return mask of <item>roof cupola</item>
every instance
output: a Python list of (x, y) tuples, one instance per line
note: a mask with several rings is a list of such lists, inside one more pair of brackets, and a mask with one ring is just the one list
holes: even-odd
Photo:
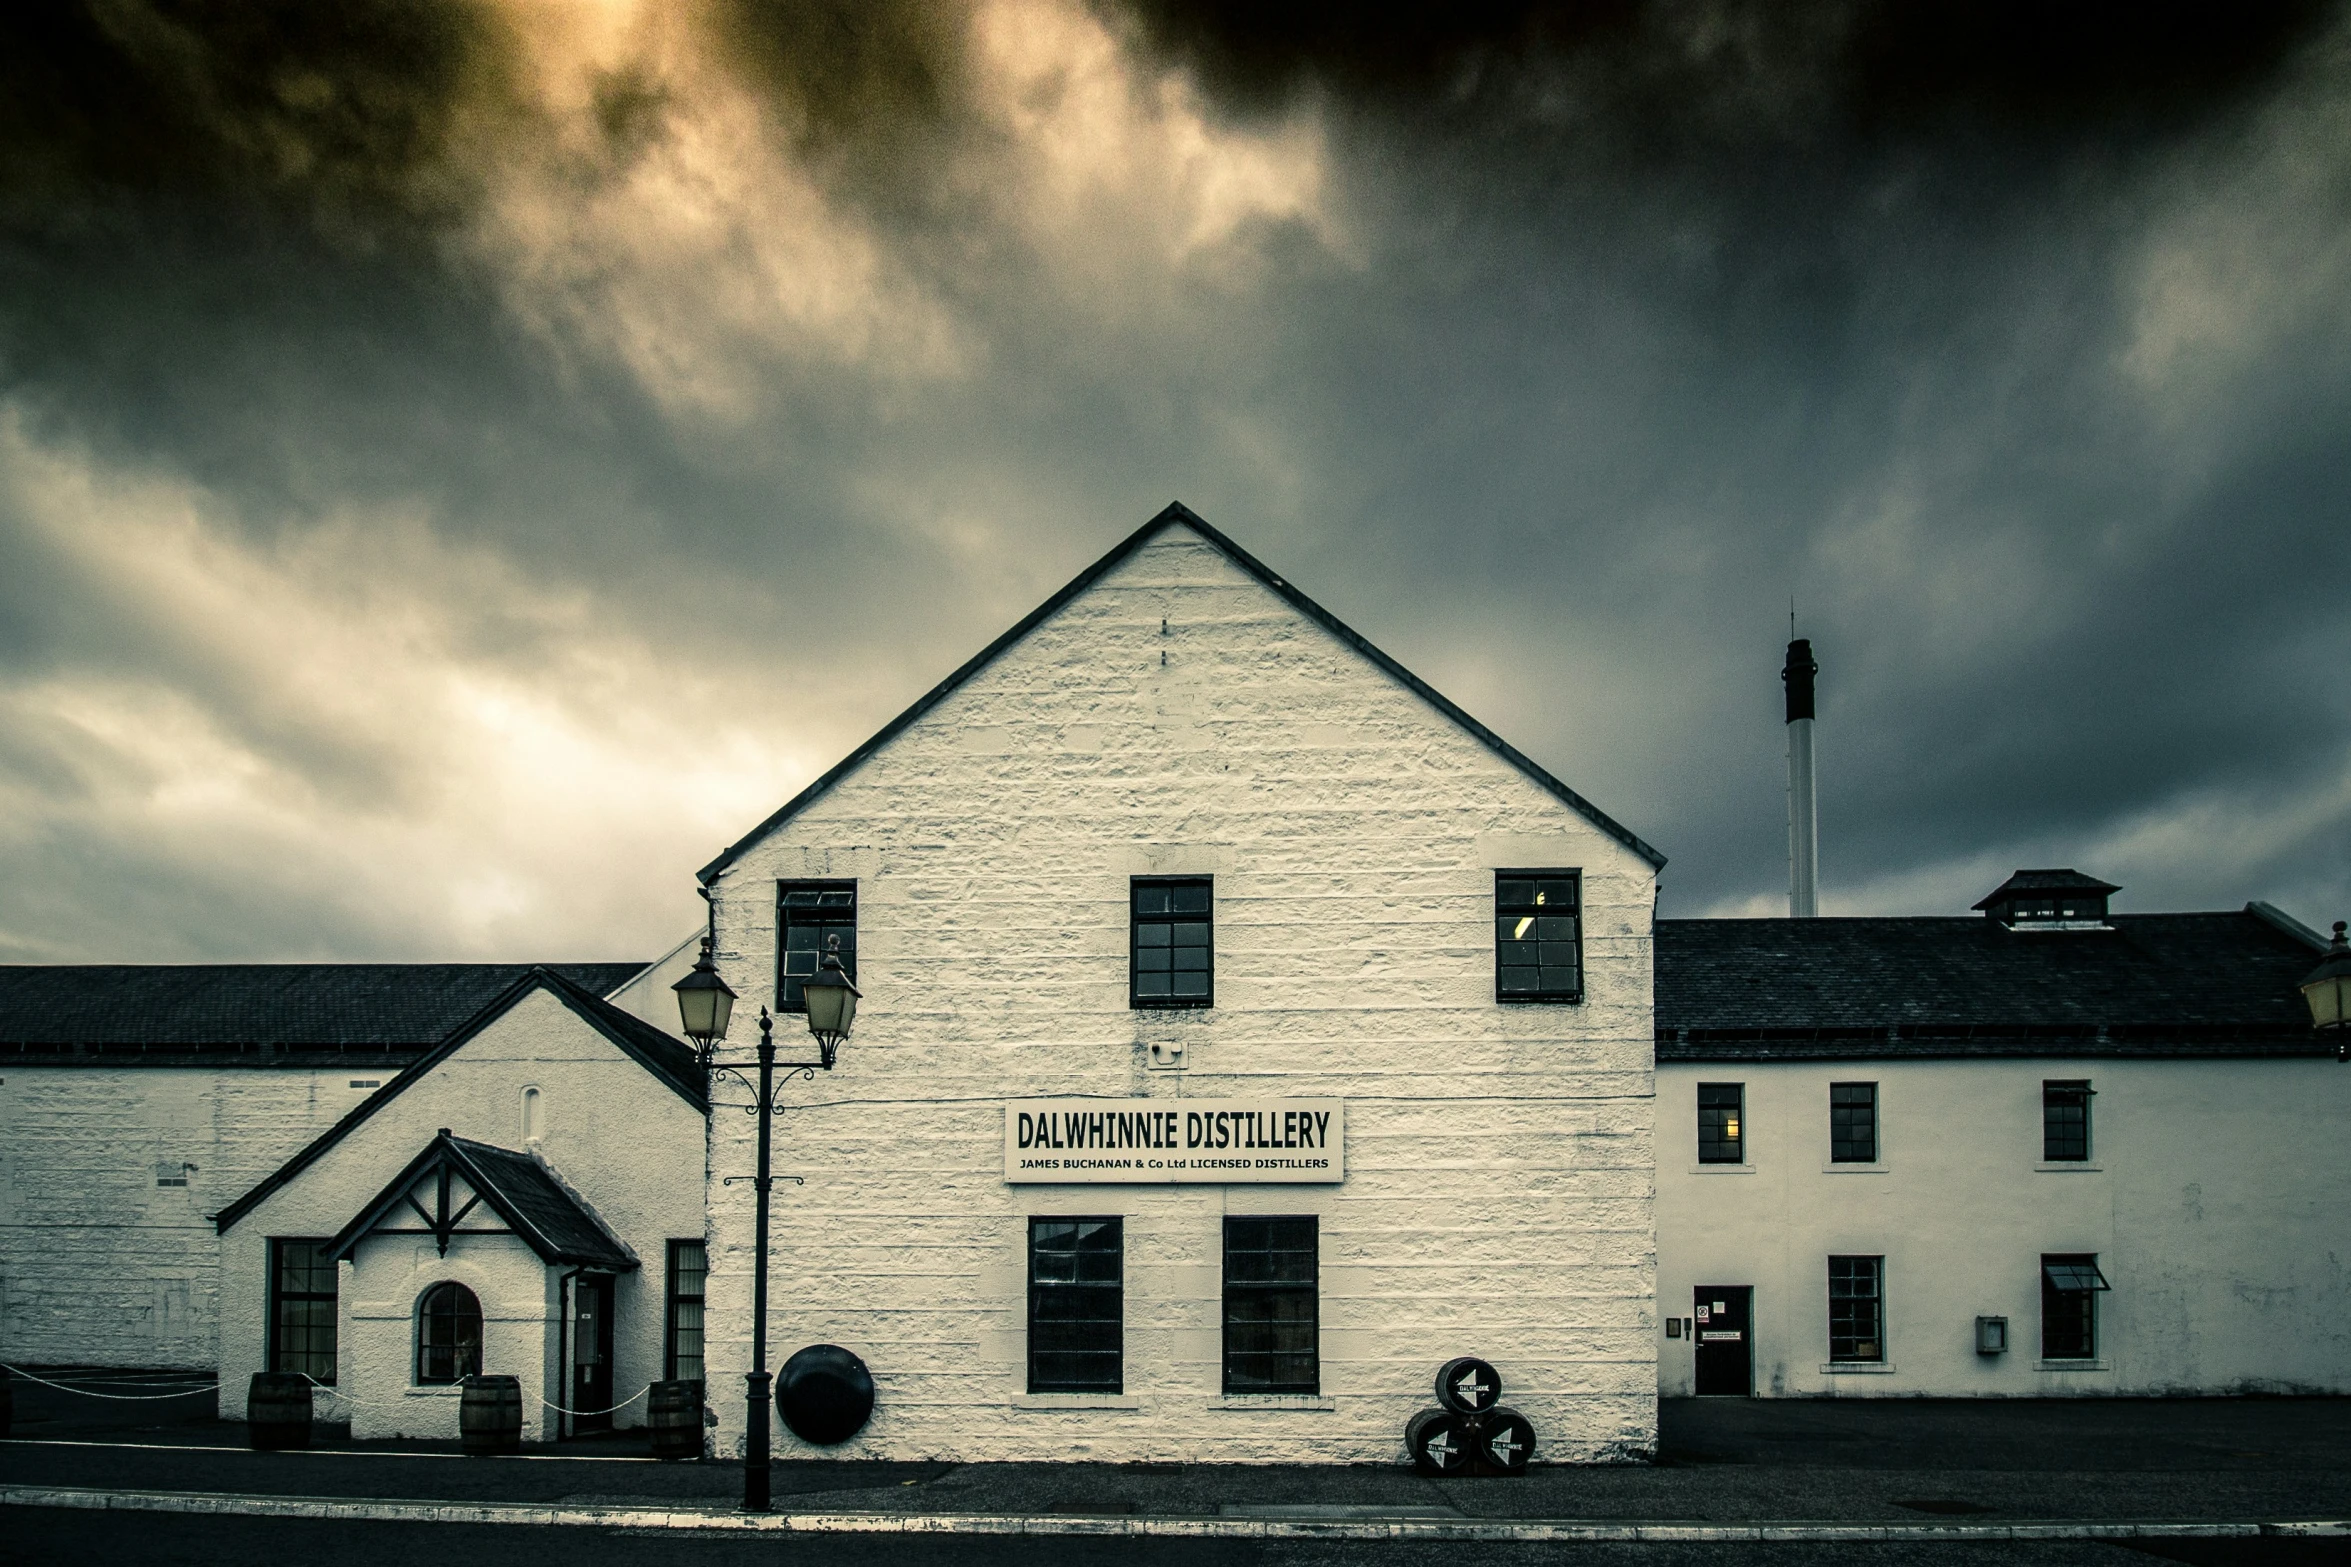
[(2108, 897), (2121, 888), (2068, 868), (2018, 870), (2003, 884), (1973, 906), (2009, 928), (2022, 931), (2111, 930), (2106, 918)]

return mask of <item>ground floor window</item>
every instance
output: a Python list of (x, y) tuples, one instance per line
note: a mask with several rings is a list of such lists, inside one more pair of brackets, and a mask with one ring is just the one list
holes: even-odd
[(337, 1376), (338, 1264), (327, 1255), (328, 1241), (316, 1239), (272, 1238), (269, 1242), (268, 1370), (303, 1375), (321, 1385), (334, 1386)]
[(1876, 1363), (1885, 1360), (1883, 1282), (1883, 1258), (1878, 1256), (1829, 1256), (1829, 1358), (1834, 1363)]
[(1229, 1217), (1224, 1221), (1223, 1386), (1226, 1393), (1319, 1393), (1317, 1219), (1308, 1217)]
[(1034, 1392), (1123, 1392), (1123, 1224), (1119, 1217), (1035, 1217), (1029, 1223), (1029, 1391)]
[(2098, 1268), (2096, 1254), (2043, 1254), (2042, 1259), (2042, 1358), (2050, 1360), (2093, 1359), (2097, 1356), (2097, 1293), (2111, 1288)]
[(671, 1240), (668, 1244), (667, 1299), (665, 1322), (664, 1378), (700, 1382), (704, 1380), (704, 1313), (707, 1264), (705, 1243), (700, 1240)]
[(431, 1286), (419, 1300), (415, 1382), (420, 1385), (447, 1385), (481, 1373), (482, 1318), (478, 1301), (470, 1290), (452, 1281)]

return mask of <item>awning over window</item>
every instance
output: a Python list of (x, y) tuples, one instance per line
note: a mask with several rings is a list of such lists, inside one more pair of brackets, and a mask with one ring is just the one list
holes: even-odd
[(2112, 1289), (2093, 1260), (2059, 1262), (2046, 1260), (2043, 1264), (2044, 1276), (2049, 1285), (2060, 1292), (2079, 1293)]

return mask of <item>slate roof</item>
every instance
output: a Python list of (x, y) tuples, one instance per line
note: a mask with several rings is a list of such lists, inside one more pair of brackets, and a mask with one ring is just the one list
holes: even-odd
[(2250, 906), (2240, 913), (2112, 914), (2106, 931), (2016, 931), (1985, 917), (1660, 920), (1655, 925), (1656, 1055), (1659, 1062), (1999, 1056), (2261, 1056), (2323, 1054), (2297, 986), (2314, 963), (2318, 940), (2273, 911)]
[(752, 845), (784, 824), (995, 659), (1167, 528), (1187, 526), (1304, 616), (1314, 621), (1468, 732), (1555, 797), (1659, 870), (1666, 857), (1497, 735), (1181, 503), (1173, 502), (1031, 612), (697, 873), (705, 887)]
[(255, 1186), (211, 1218), (222, 1234), (265, 1199), (297, 1178), (303, 1170), (436, 1068), (440, 1063), (529, 994), (543, 987), (695, 1109), (707, 1113), (706, 1081), (694, 1050), (548, 967), (533, 967), (465, 1022)]
[[(112, 1064), (170, 1064), (195, 1058), (211, 1065), (390, 1064), (409, 1059), (443, 1040), (536, 968), (527, 964), (0, 965), (0, 1061), (89, 1059)], [(580, 988), (601, 997), (643, 970), (644, 963), (565, 963), (544, 966)]]
[[(587, 1206), (535, 1156), (456, 1136), (445, 1129), (331, 1241), (327, 1253), (337, 1259), (348, 1255), (369, 1233), (399, 1216), (416, 1184), (444, 1166), (463, 1177), (482, 1199), (544, 1262), (603, 1267), (626, 1272), (640, 1263)], [(404, 1231), (411, 1226), (396, 1223), (390, 1227)]]

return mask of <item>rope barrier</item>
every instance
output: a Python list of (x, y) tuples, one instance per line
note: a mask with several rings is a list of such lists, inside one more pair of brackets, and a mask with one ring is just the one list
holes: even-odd
[(615, 1413), (647, 1395), (650, 1390), (650, 1385), (629, 1398), (607, 1409), (599, 1410), (581, 1411), (569, 1409), (541, 1397), (539, 1401), (548, 1408), (573, 1417), (591, 1416)]
[(185, 1397), (216, 1390), (216, 1383), (208, 1382), (192, 1385), (175, 1392), (156, 1394), (109, 1394), (50, 1380), (13, 1365), (0, 1362), (0, 1368), (29, 1381), (60, 1390), (107, 1401), (157, 1401)]

